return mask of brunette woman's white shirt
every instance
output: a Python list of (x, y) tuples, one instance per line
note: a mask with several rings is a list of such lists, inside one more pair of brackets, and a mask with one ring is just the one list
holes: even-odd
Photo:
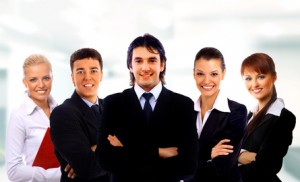
[[(48, 127), (50, 127), (50, 122), (47, 116), (40, 107), (35, 104), (32, 99), (28, 95), (27, 90), (24, 95), (24, 101), (19, 107), (15, 109), (11, 112), (9, 121), (7, 126), (6, 135), (5, 157), (5, 161), (7, 170), (7, 174), (10, 181), (17, 182), (56, 182), (60, 181), (61, 174), (60, 167), (48, 169), (46, 170), (40, 167), (33, 167), (32, 165), (43, 138)], [(51, 113), (57, 104), (50, 95), (48, 99)]]
[[(283, 99), (279, 98), (277, 98), (274, 102), (274, 103), (270, 105), (269, 109), (267, 110), (266, 114), (271, 114), (279, 117), (281, 113), (282, 110), (285, 106)], [(252, 113), (256, 113), (258, 110), (258, 105), (257, 105), (252, 109), (251, 110)], [(255, 114), (253, 114), (248, 123), (248, 125), (251, 121), (254, 115)]]
[(201, 133), (204, 126), (207, 120), (211, 113), (211, 111), (215, 109), (220, 111), (222, 112), (226, 112), (230, 113), (230, 110), (228, 104), (228, 99), (224, 92), (220, 90), (215, 101), (213, 105), (212, 109), (208, 110), (205, 114), (203, 119), (202, 121), (201, 114), (201, 101), (200, 103), (201, 94), (199, 97), (194, 103), (194, 110), (198, 112), (197, 117), (196, 125), (197, 127), (198, 138), (200, 138)]

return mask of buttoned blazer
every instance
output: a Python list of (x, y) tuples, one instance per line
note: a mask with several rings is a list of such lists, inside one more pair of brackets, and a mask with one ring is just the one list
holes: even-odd
[[(222, 112), (216, 109), (212, 110), (202, 130), (199, 140), (199, 156), (198, 169), (193, 181), (226, 182), (237, 182), (241, 180), (238, 168), (238, 158), (242, 143), (242, 140), (245, 132), (247, 115), (247, 110), (245, 106), (241, 104), (234, 101), (228, 99), (228, 105), (231, 112)], [(233, 153), (225, 156), (219, 156), (211, 160), (211, 152), (213, 147), (222, 139), (231, 139), (229, 144), (233, 146)]]
[[(277, 182), (281, 181), (276, 174), (279, 172), (282, 166), (283, 158), (288, 151), (288, 149), (292, 142), (293, 136), (293, 131), (296, 122), (296, 118), (294, 114), (285, 108), (283, 108), (279, 117), (271, 114), (266, 114), (259, 124), (252, 133), (250, 133), (248, 137), (246, 137), (242, 148), (248, 151), (257, 153), (256, 161), (246, 165), (242, 165), (239, 167), (243, 178), (243, 181), (247, 182), (254, 181), (264, 181)], [(253, 114), (249, 112), (248, 119), (250, 119)]]
[[(193, 102), (190, 98), (173, 92), (163, 87), (151, 116), (149, 123), (145, 120), (140, 102), (133, 88), (127, 89), (122, 92), (108, 96), (104, 99), (103, 124), (100, 129), (99, 146), (96, 151), (100, 161), (104, 168), (113, 172), (113, 181), (166, 181), (170, 182), (188, 178), (192, 176), (196, 170), (198, 147), (194, 113)], [(159, 158), (158, 149), (164, 147), (178, 147), (178, 156), (166, 159)], [(125, 147), (114, 147), (108, 142), (107, 138), (108, 134), (116, 135)]]
[[(95, 152), (93, 152), (90, 147), (97, 144), (97, 130), (100, 125), (100, 121), (97, 120), (91, 109), (79, 96), (75, 90), (70, 99), (67, 99), (60, 105), (55, 108), (51, 114), (50, 119), (50, 133), (54, 146), (56, 155), (61, 165), (62, 176), (60, 181), (75, 181), (86, 182), (99, 181), (99, 177), (103, 176), (106, 172), (102, 169), (96, 160)], [(68, 173), (63, 171), (67, 164), (70, 164), (77, 176), (74, 180), (67, 177)], [(99, 98), (99, 105), (103, 102)]]

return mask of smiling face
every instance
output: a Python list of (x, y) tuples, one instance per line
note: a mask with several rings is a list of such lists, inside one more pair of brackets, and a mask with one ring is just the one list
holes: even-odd
[(161, 62), (159, 54), (154, 49), (152, 53), (145, 47), (138, 47), (133, 49), (131, 65), (130, 66), (130, 72), (134, 75), (136, 83), (142, 88), (146, 91), (149, 91), (159, 83), (160, 81), (159, 75), (164, 69), (165, 63)]
[(48, 101), (47, 100), (47, 99), (50, 94), (52, 85), (52, 75), (51, 66), (47, 63), (38, 63), (40, 64), (31, 65), (26, 67), (24, 71), (24, 75), (23, 82), (25, 86), (28, 90), (28, 96), (38, 105), (40, 105)]
[(271, 98), (274, 84), (277, 78), (276, 75), (272, 75), (271, 73), (262, 74), (255, 71), (246, 67), (244, 70), (243, 77), (245, 84), (246, 87), (250, 94), (260, 102), (258, 103), (267, 103), (270, 99)]
[(221, 80), (223, 80), (225, 75), (225, 70), (223, 71), (222, 72), (221, 61), (220, 59), (215, 59), (213, 58), (208, 60), (201, 58), (197, 60), (196, 59), (194, 70), (194, 78), (198, 89), (201, 93), (202, 98), (203, 97), (211, 97), (216, 98), (220, 87)]
[(99, 61), (95, 59), (89, 58), (83, 58), (85, 59), (76, 60), (73, 65), (73, 69), (71, 75), (73, 83), (75, 87), (76, 91), (80, 97), (85, 99), (89, 101), (90, 102), (95, 103), (97, 98), (98, 93), (98, 89), (100, 82), (102, 79), (102, 72), (101, 70)]

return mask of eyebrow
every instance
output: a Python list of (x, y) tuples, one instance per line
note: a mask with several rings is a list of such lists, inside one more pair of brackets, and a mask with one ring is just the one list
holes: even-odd
[(84, 68), (78, 68), (74, 71), (79, 71), (84, 70)]

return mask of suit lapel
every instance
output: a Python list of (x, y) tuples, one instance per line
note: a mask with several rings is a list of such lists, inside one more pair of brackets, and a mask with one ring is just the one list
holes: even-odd
[[(149, 121), (151, 125), (157, 124), (159, 125), (162, 123), (156, 123), (161, 121), (159, 120), (163, 120), (164, 119), (160, 117), (162, 117), (168, 115), (163, 113), (168, 113), (170, 108), (170, 94), (168, 90), (164, 87), (162, 87), (162, 90), (159, 96), (158, 96), (156, 104), (152, 114)], [(175, 114), (177, 113), (172, 113)]]
[[(124, 107), (121, 107), (125, 109), (125, 113), (129, 113), (130, 115), (130, 122), (135, 122), (131, 124), (140, 124), (146, 121), (144, 117), (142, 108), (139, 100), (135, 92), (133, 86), (132, 88), (124, 91), (123, 94), (125, 96), (121, 97), (124, 99)], [(131, 107), (128, 107), (129, 106)]]
[[(272, 117), (273, 119), (274, 115), (268, 114), (266, 115), (265, 115), (262, 121), (260, 121), (252, 133), (249, 134), (247, 138), (246, 136), (246, 139), (252, 135), (254, 133), (255, 133), (256, 130), (262, 126), (269, 123), (267, 122), (271, 120)], [(248, 116), (248, 125), (249, 123), (249, 119), (251, 119), (252, 115), (252, 114), (251, 112)]]
[(99, 124), (99, 123), (94, 115), (93, 111), (91, 109), (82, 99), (77, 93), (75, 90), (73, 94), (71, 97), (72, 103), (73, 101), (76, 106), (77, 104), (79, 109), (80, 108), (79, 112), (81, 112), (83, 119), (85, 123), (91, 125), (96, 128), (98, 128)]
[[(219, 112), (218, 110), (214, 109), (209, 116), (202, 130), (201, 136), (200, 137), (201, 142), (199, 142), (199, 144), (202, 142), (206, 143), (206, 141), (211, 143), (211, 139), (213, 139), (217, 136), (216, 133), (223, 130), (225, 126), (227, 123), (223, 121), (225, 120), (228, 115), (228, 113), (223, 112)], [(201, 140), (203, 138), (205, 138), (205, 140)], [(217, 112), (217, 115), (216, 113)]]

